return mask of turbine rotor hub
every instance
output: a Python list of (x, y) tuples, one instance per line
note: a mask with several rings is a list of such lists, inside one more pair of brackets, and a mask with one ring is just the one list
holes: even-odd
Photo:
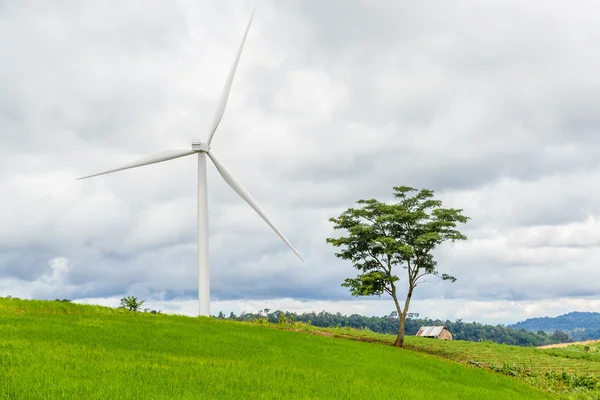
[(208, 151), (210, 148), (209, 144), (201, 142), (192, 142), (192, 150), (196, 151), (197, 152), (208, 152)]

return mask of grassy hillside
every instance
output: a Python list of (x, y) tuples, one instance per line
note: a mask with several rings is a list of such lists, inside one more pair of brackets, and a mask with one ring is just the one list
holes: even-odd
[[(573, 345), (558, 349), (540, 349), (532, 347), (501, 345), (489, 342), (445, 341), (409, 336), (405, 340), (405, 348), (416, 352), (431, 354), (486, 370), (513, 377), (550, 392), (563, 395), (567, 398), (580, 399), (600, 399), (600, 343), (577, 346)], [(390, 345), (394, 342), (395, 336), (351, 329), (321, 328), (297, 323), (293, 327), (270, 325), (272, 328), (300, 330), (334, 337), (366, 341)]]
[[(593, 342), (595, 343), (573, 344), (564, 347), (556, 348), (551, 348), (545, 351), (546, 353), (557, 357), (589, 361), (593, 361), (600, 365), (600, 342)], [(600, 376), (600, 371), (596, 370), (595, 373)], [(587, 363), (586, 365), (591, 365), (591, 363)]]
[(437, 395), (446, 399), (543, 399), (552, 397), (515, 379), (439, 358), (435, 356), (373, 344), (255, 326), (250, 324), (206, 318), (196, 318), (135, 313), (102, 307), (53, 302), (0, 299), (0, 399), (46, 399), (63, 398), (86, 399), (203, 399), (284, 399), (348, 399), (352, 398), (387, 399), (394, 398), (429, 399)]

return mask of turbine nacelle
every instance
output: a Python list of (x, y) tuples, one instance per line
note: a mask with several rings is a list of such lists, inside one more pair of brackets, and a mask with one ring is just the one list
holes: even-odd
[(208, 143), (200, 142), (192, 142), (192, 150), (196, 152), (202, 152), (206, 153), (210, 150), (210, 146)]

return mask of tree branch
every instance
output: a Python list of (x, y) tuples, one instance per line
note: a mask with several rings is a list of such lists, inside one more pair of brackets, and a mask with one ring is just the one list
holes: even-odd
[(414, 284), (416, 281), (415, 277), (417, 274), (419, 270), (419, 269), (418, 265), (415, 269), (414, 265), (412, 268), (411, 265), (410, 260), (407, 260), (408, 267), (409, 283), (409, 284), (414, 286)]
[(383, 263), (377, 257), (373, 255), (371, 251), (367, 251), (367, 254), (378, 262), (378, 263), (382, 268), (385, 271), (389, 273), (390, 273)]
[(417, 281), (424, 276), (428, 275), (430, 273), (425, 272), (421, 274), (416, 277), (414, 281), (415, 283), (416, 286)]

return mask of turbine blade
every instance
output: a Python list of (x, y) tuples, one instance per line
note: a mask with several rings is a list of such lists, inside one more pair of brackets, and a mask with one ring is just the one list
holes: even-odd
[(219, 100), (216, 112), (215, 112), (210, 129), (207, 143), (210, 145), (217, 128), (219, 125), (224, 114), (233, 82), (235, 74), (241, 55), (253, 18), (255, 11), (254, 7), (249, 21), (233, 64), (230, 70), (225, 83), (222, 89)]
[(288, 246), (303, 262), (304, 260), (297, 251), (278, 228), (272, 223), (258, 204), (227, 167), (217, 158), (213, 152), (209, 150), (207, 153), (211, 159), (220, 174), (233, 190), (249, 204)]
[(79, 180), (84, 179), (101, 175), (119, 171), (138, 167), (161, 162), (166, 161), (177, 158), (182, 157), (196, 153), (194, 150), (185, 150), (182, 149), (178, 150), (170, 150), (166, 151), (142, 158), (138, 160), (125, 164), (119, 167), (90, 175), (82, 177), (76, 179)]

